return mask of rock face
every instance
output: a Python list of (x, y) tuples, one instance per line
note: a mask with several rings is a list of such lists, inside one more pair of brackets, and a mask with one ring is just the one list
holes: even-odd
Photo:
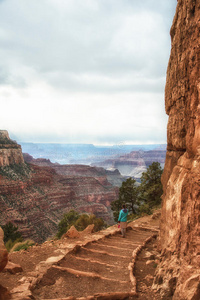
[(3, 238), (4, 238), (4, 234), (2, 229), (0, 226), (0, 272), (4, 269), (8, 261), (8, 253), (4, 245)]
[(160, 236), (162, 255), (162, 260), (158, 270), (154, 285), (155, 288), (160, 289), (163, 296), (170, 296), (174, 299), (200, 299), (200, 225), (200, 151), (200, 2), (195, 0), (178, 0), (176, 12), (171, 30), (171, 38), (172, 42), (171, 53), (167, 73), (167, 77), (165, 95), (165, 100), (166, 112), (169, 116), (168, 127), (168, 142), (166, 160), (162, 181), (164, 190), (161, 223), (161, 231)]
[(8, 166), (14, 164), (19, 164), (24, 163), (24, 161), (22, 153), (21, 146), (19, 145), (15, 142), (10, 139), (9, 136), (8, 132), (5, 130), (0, 130), (0, 167), (4, 166)]

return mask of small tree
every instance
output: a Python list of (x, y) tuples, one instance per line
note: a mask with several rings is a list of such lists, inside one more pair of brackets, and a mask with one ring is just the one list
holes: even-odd
[(7, 224), (1, 226), (4, 232), (4, 243), (7, 243), (10, 239), (13, 243), (16, 240), (21, 240), (22, 242), (22, 236), (20, 232), (18, 231), (18, 227), (12, 224), (12, 222), (10, 222), (6, 223)]
[(74, 211), (75, 210), (70, 210), (68, 213), (64, 214), (63, 218), (62, 219), (59, 223), (58, 226), (58, 230), (57, 237), (60, 238), (61, 238), (62, 235), (67, 232), (68, 229), (76, 222), (79, 217), (79, 216), (78, 212)]
[(58, 227), (58, 232), (56, 236), (59, 238), (65, 233), (66, 233), (71, 226), (74, 225), (77, 230), (80, 231), (84, 230), (88, 225), (93, 224), (94, 224), (94, 230), (95, 232), (100, 230), (104, 228), (106, 225), (106, 223), (100, 218), (98, 218), (94, 215), (83, 214), (79, 215), (80, 214), (73, 210), (70, 210), (68, 213), (64, 214), (64, 215), (61, 221), (59, 222)]
[(141, 182), (141, 184), (139, 188), (140, 192), (140, 201), (141, 205), (147, 204), (148, 205), (150, 209), (160, 204), (161, 202), (161, 196), (163, 192), (162, 187), (161, 180), (161, 176), (163, 171), (160, 165), (161, 164), (157, 162), (153, 162), (148, 168), (147, 171), (142, 173)]
[(119, 199), (112, 202), (111, 204), (111, 208), (113, 211), (114, 219), (117, 223), (119, 213), (121, 209), (123, 204), (126, 204), (127, 207), (132, 214), (136, 214), (136, 207), (138, 199), (138, 195), (139, 191), (137, 186), (136, 185), (136, 180), (132, 178), (128, 178), (127, 180), (123, 182), (121, 187), (119, 189)]
[(98, 218), (94, 215), (93, 214), (89, 215), (85, 214), (82, 214), (75, 223), (74, 225), (78, 231), (82, 231), (83, 230), (89, 225), (94, 224), (94, 232), (98, 231), (104, 228), (106, 225), (102, 218)]

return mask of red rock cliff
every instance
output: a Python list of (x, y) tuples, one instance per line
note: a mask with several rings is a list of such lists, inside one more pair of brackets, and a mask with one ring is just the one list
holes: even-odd
[(200, 49), (200, 0), (178, 0), (176, 12), (171, 30), (171, 54), (168, 67), (165, 95), (165, 102), (166, 112), (169, 116), (168, 125), (168, 143), (165, 167), (162, 179), (164, 189), (160, 236), (162, 253), (162, 260), (157, 273), (154, 287), (161, 290), (163, 297), (170, 296), (174, 299), (200, 299), (200, 225), (200, 140)]
[(24, 163), (24, 161), (22, 153), (21, 146), (19, 145), (15, 142), (10, 139), (7, 131), (5, 130), (0, 130), (0, 167), (4, 166), (8, 166), (14, 164), (19, 164)]

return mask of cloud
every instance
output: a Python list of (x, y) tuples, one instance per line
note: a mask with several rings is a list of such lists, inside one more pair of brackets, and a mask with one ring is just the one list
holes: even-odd
[[(0, 126), (10, 130), (16, 136), (34, 139), (65, 140), (76, 141), (86, 139), (112, 139), (125, 138), (130, 140), (137, 139), (145, 141), (149, 135), (157, 139), (154, 132), (158, 122), (162, 122), (160, 139), (165, 139), (166, 118), (164, 112), (164, 93), (165, 77), (170, 48), (169, 30), (174, 13), (176, 1), (172, 0), (146, 0), (142, 1), (130, 0), (43, 0), (37, 1), (17, 0), (0, 1), (0, 53), (1, 57), (0, 68), (0, 92), (4, 110), (11, 108), (10, 116), (6, 116), (0, 113)], [(127, 112), (123, 111), (125, 107), (129, 107)]]

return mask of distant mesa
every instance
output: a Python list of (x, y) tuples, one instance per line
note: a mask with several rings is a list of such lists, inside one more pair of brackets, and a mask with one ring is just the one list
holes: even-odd
[(110, 159), (108, 159), (99, 163), (93, 164), (94, 165), (103, 167), (103, 168), (111, 170), (118, 169), (122, 176), (128, 176), (133, 177), (139, 180), (141, 177), (143, 172), (145, 172), (149, 166), (150, 165), (154, 162), (158, 162), (160, 163), (162, 168), (164, 168), (165, 159), (166, 155), (166, 148), (165, 150), (161, 150), (157, 149), (158, 150), (141, 151), (143, 150), (135, 151), (130, 152), (132, 153), (125, 154), (116, 158)]

